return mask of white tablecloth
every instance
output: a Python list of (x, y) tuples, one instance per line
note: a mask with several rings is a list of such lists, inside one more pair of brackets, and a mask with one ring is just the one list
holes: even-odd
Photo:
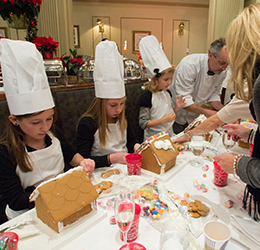
[[(35, 210), (32, 210), (0, 226), (0, 229), (14, 224), (18, 221), (32, 219), (35, 224), (23, 226), (13, 231), (20, 232), (27, 230), (37, 228), (41, 232), (37, 235), (25, 238), (19, 241), (19, 250), (25, 250), (36, 249), (36, 244), (38, 250), (43, 249), (61, 249), (66, 250), (77, 249), (81, 250), (86, 249), (90, 250), (103, 249), (118, 249), (122, 246), (122, 242), (119, 237), (119, 230), (117, 226), (109, 224), (109, 219), (112, 213), (111, 211), (106, 214), (99, 210), (93, 214), (92, 221), (88, 222), (88, 220), (81, 218), (80, 221), (76, 222), (76, 226), (70, 226), (65, 233), (59, 235), (54, 231), (42, 223), (36, 216)], [(186, 151), (178, 156), (177, 168), (181, 166), (177, 171), (172, 171), (172, 176), (168, 174), (167, 178), (153, 174), (149, 175), (146, 171), (143, 171), (141, 176), (152, 180), (154, 176), (158, 176), (158, 182), (162, 182), (166, 189), (182, 195), (187, 192), (192, 200), (198, 199), (209, 206), (214, 214), (216, 214), (219, 219), (224, 222), (232, 229), (230, 222), (230, 214), (248, 216), (241, 209), (241, 202), (240, 195), (244, 187), (244, 184), (231, 176), (228, 181), (228, 185), (224, 187), (216, 187), (213, 182), (213, 163), (204, 159), (204, 163), (209, 165), (209, 170), (205, 172), (200, 168), (192, 167), (189, 163), (189, 159), (193, 156), (190, 151)], [(159, 250), (160, 232), (151, 225), (146, 218), (141, 217), (140, 221), (138, 238), (135, 242), (142, 244), (149, 250)], [(233, 250), (246, 249), (248, 248), (231, 239), (226, 248), (228, 250)], [(208, 190), (205, 194), (193, 187), (193, 179), (197, 179), (199, 184), (205, 184)], [(121, 169), (122, 173), (120, 178), (127, 178), (126, 165), (116, 164), (113, 166)], [(234, 202), (234, 206), (228, 209), (224, 206), (224, 202), (230, 199)], [(202, 250), (204, 247), (204, 242), (203, 233), (197, 238)], [(217, 142), (214, 146), (218, 151), (223, 151), (221, 143)], [(208, 155), (213, 154), (208, 148), (203, 155)], [(93, 176), (93, 182), (99, 181), (98, 177)], [(248, 154), (248, 151), (242, 150), (243, 152)], [(234, 148), (234, 151), (242, 149)], [(124, 182), (120, 184), (124, 187)], [(202, 176), (206, 173), (206, 177)]]

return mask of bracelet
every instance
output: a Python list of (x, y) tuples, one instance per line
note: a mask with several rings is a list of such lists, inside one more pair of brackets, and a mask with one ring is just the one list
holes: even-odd
[(236, 167), (237, 163), (237, 161), (239, 158), (244, 156), (244, 154), (240, 154), (236, 156), (233, 163), (233, 169), (234, 175), (237, 175)]
[(191, 136), (188, 130), (186, 133), (191, 140)]

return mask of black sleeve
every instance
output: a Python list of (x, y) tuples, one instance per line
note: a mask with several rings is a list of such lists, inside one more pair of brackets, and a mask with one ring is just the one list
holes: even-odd
[(77, 146), (77, 151), (85, 158), (89, 158), (94, 160), (96, 164), (96, 168), (100, 167), (109, 166), (108, 159), (108, 155), (100, 156), (91, 156), (91, 151), (94, 141), (94, 136), (97, 130), (97, 123), (92, 118), (88, 117), (82, 117), (77, 128), (77, 136), (76, 140)]
[(170, 90), (169, 89), (165, 90), (168, 92), (171, 98), (172, 98), (172, 94)]
[(73, 158), (77, 152), (76, 149), (73, 148), (71, 144), (67, 141), (63, 135), (62, 131), (56, 126), (54, 124), (51, 130), (58, 139), (60, 142), (63, 155), (64, 161), (66, 163), (70, 163)]
[(141, 96), (138, 101), (138, 105), (141, 107), (146, 107), (151, 108), (152, 106), (152, 93), (150, 91), (146, 90)]
[(128, 125), (127, 128), (127, 143), (128, 153), (133, 153), (134, 151), (134, 145), (137, 143), (139, 143), (137, 139), (136, 140), (136, 136), (131, 126)]
[(0, 147), (0, 163), (1, 161), (0, 168), (0, 196), (1, 200), (8, 204), (11, 209), (15, 210), (30, 209), (34, 207), (34, 202), (29, 202), (29, 197), (32, 191), (36, 188), (32, 186), (28, 187), (24, 190), (21, 184), (19, 176), (16, 173), (16, 164), (10, 155), (6, 147), (2, 145)]

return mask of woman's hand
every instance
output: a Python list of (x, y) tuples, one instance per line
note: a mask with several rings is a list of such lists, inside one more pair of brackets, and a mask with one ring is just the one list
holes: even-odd
[(126, 160), (125, 158), (128, 153), (122, 152), (117, 152), (119, 153), (114, 153), (110, 155), (110, 162), (111, 164), (114, 163), (126, 164)]
[(251, 130), (250, 128), (246, 128), (238, 124), (228, 124), (222, 127), (225, 129), (232, 129), (227, 131), (229, 138), (232, 137), (232, 140), (237, 141), (241, 139), (245, 141), (247, 141)]
[(232, 173), (232, 174), (234, 173), (233, 166), (234, 160), (237, 155), (238, 154), (229, 153), (227, 154), (223, 154), (215, 156), (214, 159), (218, 164), (221, 168), (222, 170), (228, 173)]
[(90, 175), (92, 174), (95, 168), (95, 161), (90, 159), (83, 159), (80, 163), (79, 165), (83, 167), (87, 174)]
[(134, 152), (135, 152), (140, 148), (141, 144), (137, 143), (134, 145)]
[(185, 134), (177, 138), (172, 142), (174, 143), (181, 143), (190, 141), (190, 137), (185, 133), (183, 133)]

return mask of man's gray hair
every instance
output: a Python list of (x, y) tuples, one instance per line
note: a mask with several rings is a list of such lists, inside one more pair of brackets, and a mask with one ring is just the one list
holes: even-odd
[(220, 38), (216, 40), (210, 44), (209, 52), (212, 52), (214, 56), (215, 57), (216, 57), (220, 54), (219, 53), (221, 50), (226, 44), (225, 38)]

